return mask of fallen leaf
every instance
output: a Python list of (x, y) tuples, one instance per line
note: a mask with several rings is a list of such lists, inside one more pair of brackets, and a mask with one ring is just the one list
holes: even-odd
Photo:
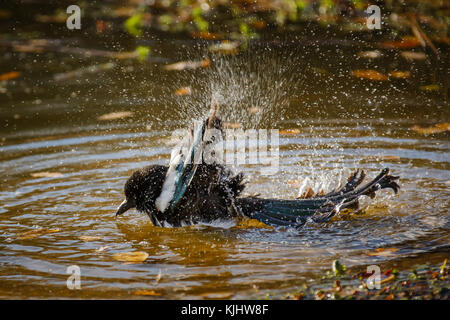
[(229, 299), (235, 294), (232, 292), (213, 292), (209, 293), (204, 293), (200, 294), (200, 296), (206, 299), (218, 299), (222, 300)]
[(222, 124), (224, 128), (231, 129), (237, 129), (242, 127), (243, 126), (239, 123), (224, 122), (223, 124)]
[(159, 296), (162, 294), (157, 292), (156, 292), (152, 290), (137, 290), (133, 292), (134, 295), (151, 296)]
[(411, 61), (414, 60), (425, 60), (426, 58), (426, 54), (422, 52), (407, 51), (403, 51), (402, 53), (401, 51), (401, 56), (407, 60)]
[(184, 87), (177, 89), (175, 92), (176, 95), (182, 96), (187, 95), (191, 95), (192, 92), (190, 87)]
[(440, 124), (436, 124), (435, 126), (431, 127), (421, 127), (417, 125), (414, 126), (410, 129), (420, 134), (426, 135), (443, 132), (450, 131), (450, 123), (444, 123)]
[(214, 53), (218, 53), (226, 55), (230, 55), (237, 54), (238, 52), (239, 42), (234, 42), (225, 40), (217, 44), (210, 45), (208, 48), (209, 51)]
[(373, 70), (353, 70), (352, 73), (354, 77), (372, 80), (377, 81), (386, 81), (388, 80), (388, 76), (377, 71)]
[(18, 234), (18, 239), (23, 240), (30, 239), (41, 236), (47, 234), (59, 232), (61, 230), (58, 228), (51, 229), (39, 228), (41, 229), (36, 229), (28, 231)]
[(89, 236), (85, 235), (83, 236), (79, 236), (79, 239), (85, 242), (101, 240), (103, 238), (99, 236)]
[(371, 256), (393, 256), (396, 251), (397, 253), (398, 249), (396, 248), (378, 248), (371, 252), (367, 252), (366, 255)]
[(194, 38), (198, 39), (213, 40), (219, 40), (223, 37), (219, 34), (210, 32), (192, 32), (191, 35)]
[(43, 177), (47, 178), (62, 177), (63, 175), (62, 173), (56, 172), (37, 172), (35, 173), (31, 173), (31, 176), (37, 178), (43, 178)]
[(434, 91), (438, 91), (440, 90), (440, 86), (437, 84), (431, 84), (429, 85), (420, 86), (419, 88), (420, 90), (425, 91), (431, 92)]
[(410, 72), (408, 71), (391, 71), (390, 73), (389, 71), (389, 76), (395, 78), (402, 79), (406, 79), (410, 78)]
[(252, 107), (248, 109), (249, 112), (253, 114), (256, 114), (260, 112), (260, 108), (256, 107)]
[(235, 227), (240, 229), (253, 228), (260, 228), (273, 229), (273, 226), (266, 225), (266, 224), (260, 221), (255, 219), (254, 219), (245, 218), (241, 219)]
[(5, 73), (0, 75), (0, 81), (9, 80), (14, 79), (19, 77), (21, 73), (16, 71), (12, 71), (12, 72)]
[(96, 252), (102, 252), (109, 248), (109, 246), (102, 246), (97, 249), (96, 248)]
[(363, 51), (358, 53), (358, 57), (363, 58), (370, 59), (374, 59), (379, 58), (383, 55), (382, 54), (379, 50), (373, 50), (371, 51)]
[(293, 188), (298, 188), (302, 186), (303, 182), (304, 181), (300, 179), (297, 179), (293, 180), (288, 180), (287, 183), (289, 185)]
[(283, 135), (296, 135), (300, 133), (301, 132), (300, 129), (283, 129), (285, 130), (280, 130), (279, 133)]
[(210, 60), (208, 59), (203, 59), (205, 60), (197, 61), (184, 61), (171, 64), (167, 65), (164, 66), (164, 69), (170, 71), (179, 71), (184, 70), (201, 68), (205, 68), (210, 66)]
[(131, 252), (119, 253), (113, 254), (113, 258), (118, 261), (125, 262), (143, 262), (148, 258), (149, 254), (145, 252), (137, 251), (133, 252)]
[(125, 111), (121, 112), (116, 112), (105, 114), (101, 116), (100, 115), (97, 119), (102, 121), (109, 120), (113, 120), (125, 118), (129, 117), (133, 115), (133, 112), (128, 111)]
[(399, 161), (400, 159), (400, 157), (392, 155), (389, 155), (385, 156), (369, 156), (364, 159), (368, 160), (372, 160), (381, 161), (379, 160), (386, 161)]
[(421, 45), (421, 43), (416, 37), (412, 36), (408, 37), (405, 37), (399, 41), (386, 41), (380, 44), (382, 48), (391, 49), (408, 49), (417, 47)]

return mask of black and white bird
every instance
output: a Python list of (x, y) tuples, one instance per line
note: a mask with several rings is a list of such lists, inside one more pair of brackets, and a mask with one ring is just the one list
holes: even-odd
[(167, 226), (176, 227), (223, 219), (253, 218), (270, 225), (300, 227), (309, 219), (318, 222), (326, 222), (345, 208), (357, 209), (360, 197), (365, 196), (373, 198), (378, 190), (391, 188), (396, 194), (400, 188), (396, 181), (399, 177), (389, 175), (389, 169), (385, 168), (370, 182), (362, 184), (366, 173), (362, 170), (358, 170), (351, 175), (343, 187), (322, 195), (314, 195), (308, 198), (287, 200), (240, 196), (245, 186), (243, 173), (234, 174), (231, 169), (222, 164), (214, 158), (214, 153), (209, 154), (209, 161), (205, 161), (205, 151), (211, 145), (220, 141), (223, 137), (222, 123), (219, 117), (217, 104), (213, 104), (210, 115), (206, 120), (194, 123), (186, 137), (173, 149), (169, 166), (151, 165), (134, 172), (127, 181), (124, 188), (125, 198), (116, 212), (117, 217), (132, 208), (147, 214), (155, 226)]

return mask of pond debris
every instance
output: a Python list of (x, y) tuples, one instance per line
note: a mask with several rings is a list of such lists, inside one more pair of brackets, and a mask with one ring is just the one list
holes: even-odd
[(105, 251), (111, 247), (107, 246), (100, 246), (97, 250), (96, 248), (96, 252), (101, 252)]
[(103, 121), (108, 121), (112, 120), (121, 119), (125, 118), (130, 117), (133, 115), (133, 112), (127, 111), (123, 111), (119, 112), (115, 112), (104, 114), (98, 117), (97, 119)]
[(436, 124), (432, 127), (421, 127), (417, 125), (415, 125), (410, 129), (420, 134), (427, 135), (438, 133), (440, 133), (450, 131), (450, 123), (443, 123), (439, 124)]
[(63, 73), (58, 73), (53, 76), (54, 80), (57, 81), (62, 81), (77, 77), (81, 77), (88, 74), (95, 74), (104, 71), (113, 69), (116, 65), (115, 63), (110, 62), (102, 64), (94, 65), (87, 67), (79, 68), (79, 69)]
[(375, 81), (385, 81), (389, 80), (388, 76), (384, 74), (374, 70), (353, 70), (352, 73), (352, 75), (358, 78), (365, 79), (367, 79)]
[(55, 233), (59, 232), (61, 230), (58, 228), (49, 229), (43, 228), (38, 228), (40, 229), (36, 229), (24, 232), (18, 234), (17, 237), (20, 240), (26, 240), (31, 239), (44, 235), (48, 234)]
[(409, 61), (418, 60), (424, 60), (428, 57), (427, 56), (424, 52), (406, 51), (402, 51), (400, 55), (405, 59)]
[(79, 236), (78, 238), (83, 241), (86, 242), (102, 240), (102, 237), (98, 236), (94, 236), (82, 235), (84, 236)]
[(131, 252), (117, 253), (112, 255), (113, 259), (123, 262), (144, 262), (149, 256), (149, 254), (145, 252), (139, 251), (133, 251), (135, 252)]
[(393, 71), (389, 72), (389, 77), (400, 79), (409, 79), (410, 77), (410, 72), (408, 71)]
[(51, 172), (46, 171), (42, 172), (39, 172), (31, 173), (31, 176), (37, 178), (50, 178), (63, 177), (63, 174), (59, 172)]
[(438, 91), (440, 90), (440, 86), (437, 84), (431, 84), (427, 85), (421, 86), (418, 88), (422, 91), (424, 91), (431, 92)]
[(365, 255), (372, 256), (380, 256), (384, 257), (391, 256), (395, 256), (395, 254), (393, 254), (399, 250), (396, 248), (378, 248), (373, 251), (365, 253), (367, 254)]
[(376, 59), (382, 57), (382, 54), (380, 50), (372, 50), (370, 51), (363, 51), (358, 53), (358, 57), (368, 59)]
[(213, 53), (218, 53), (224, 55), (234, 55), (238, 53), (239, 51), (239, 42), (237, 41), (231, 41), (225, 40), (221, 42), (216, 44), (210, 45), (208, 48), (209, 51)]
[(296, 128), (292, 128), (294, 129), (285, 129), (279, 130), (279, 134), (284, 135), (297, 135), (301, 132), (300, 129)]
[(221, 125), (225, 128), (228, 129), (238, 129), (242, 127), (242, 124), (241, 123), (231, 122), (225, 122)]
[(21, 74), (21, 72), (15, 71), (11, 71), (6, 73), (0, 74), (0, 81), (5, 81), (14, 79), (18, 78)]
[(175, 95), (182, 96), (187, 95), (191, 95), (192, 93), (192, 91), (190, 87), (182, 87), (180, 88), (175, 91)]
[(209, 67), (211, 62), (210, 59), (206, 58), (206, 59), (199, 61), (183, 61), (171, 64), (165, 65), (163, 68), (168, 71), (174, 71), (191, 70), (199, 68), (205, 68)]
[(161, 293), (159, 293), (153, 290), (137, 290), (133, 292), (134, 295), (149, 296), (161, 296)]
[(380, 47), (387, 49), (408, 49), (415, 48), (421, 46), (421, 42), (414, 36), (406, 36), (401, 39), (402, 40), (396, 41), (390, 41), (392, 40), (385, 41), (380, 44)]

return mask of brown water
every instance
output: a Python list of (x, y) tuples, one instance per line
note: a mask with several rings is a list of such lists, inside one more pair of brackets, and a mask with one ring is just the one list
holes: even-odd
[[(23, 73), (19, 79), (0, 84), (4, 89), (0, 97), (1, 141), (0, 152), (0, 298), (140, 298), (132, 293), (137, 289), (154, 290), (163, 298), (261, 298), (268, 292), (279, 295), (319, 279), (336, 258), (350, 267), (374, 264), (404, 268), (412, 264), (441, 261), (449, 256), (450, 142), (448, 133), (423, 136), (409, 129), (416, 124), (426, 126), (450, 121), (449, 106), (437, 92), (422, 92), (417, 88), (432, 81), (426, 62), (415, 66), (424, 75), (413, 81), (370, 82), (351, 77), (349, 70), (372, 65), (355, 57), (359, 48), (320, 47), (320, 55), (315, 47), (301, 46), (293, 50), (279, 49), (276, 54), (258, 51), (225, 61), (213, 61), (210, 69), (176, 72), (163, 71), (160, 65), (145, 65), (135, 62), (117, 61), (111, 70), (58, 81), (53, 80), (54, 74), (108, 61), (51, 54), (33, 55), (3, 52), (0, 70), (7, 73), (14, 66)], [(238, 229), (227, 223), (171, 229), (152, 227), (148, 218), (133, 211), (117, 219), (113, 213), (123, 198), (122, 186), (133, 170), (148, 164), (167, 164), (173, 141), (170, 131), (181, 128), (204, 111), (212, 91), (221, 93), (228, 103), (224, 108), (226, 120), (260, 128), (299, 129), (298, 134), (280, 135), (280, 171), (276, 176), (259, 176), (258, 166), (241, 166), (248, 179), (246, 194), (259, 193), (266, 197), (294, 198), (297, 193), (298, 181), (310, 177), (313, 182), (334, 186), (356, 168), (364, 168), (372, 178), (382, 167), (389, 167), (394, 175), (399, 175), (402, 188), (398, 195), (382, 190), (373, 201), (365, 199), (362, 211), (352, 215), (341, 215), (324, 225), (307, 223), (302, 230)], [(146, 263), (128, 264), (113, 260), (113, 253), (136, 251), (148, 252)], [(81, 290), (68, 290), (66, 268), (77, 264), (81, 270)], [(18, 239), (18, 234), (36, 228), (60, 228), (59, 232), (25, 240)], [(410, 67), (391, 52), (380, 64), (387, 70)], [(134, 115), (125, 119), (102, 121), (97, 119), (101, 114), (130, 110)], [(381, 247), (398, 248), (392, 255), (373, 257), (365, 253)], [(191, 86), (194, 95), (179, 97), (172, 93), (181, 86)], [(170, 55), (168, 49), (160, 56), (170, 56), (173, 61), (200, 56), (178, 53)], [(60, 176), (39, 178), (31, 175), (38, 172), (58, 172)], [(245, 111), (248, 105), (260, 107), (260, 115), (252, 115)], [(79, 236), (100, 236), (100, 240), (83, 242)]]

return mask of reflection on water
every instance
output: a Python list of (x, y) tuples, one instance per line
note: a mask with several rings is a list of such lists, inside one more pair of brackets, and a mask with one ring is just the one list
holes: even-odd
[[(265, 292), (283, 293), (321, 276), (335, 258), (350, 266), (376, 264), (401, 266), (410, 261), (426, 262), (435, 253), (439, 260), (449, 253), (450, 145), (448, 133), (424, 136), (409, 130), (415, 124), (449, 121), (449, 107), (438, 98), (397, 87), (393, 89), (386, 84), (361, 83), (352, 78), (344, 80), (330, 69), (327, 77), (311, 75), (301, 63), (293, 63), (284, 74), (266, 72), (220, 82), (220, 77), (214, 79), (214, 91), (226, 90), (233, 83), (238, 87), (252, 81), (262, 81), (249, 90), (261, 90), (260, 98), (246, 101), (269, 115), (250, 123), (261, 128), (299, 128), (299, 133), (280, 135), (280, 170), (276, 176), (259, 176), (259, 167), (249, 165), (236, 168), (246, 173), (248, 184), (246, 194), (260, 193), (264, 197), (294, 198), (297, 194), (299, 182), (309, 177), (313, 183), (325, 183), (330, 187), (357, 168), (363, 168), (373, 177), (382, 167), (389, 167), (394, 175), (400, 175), (401, 192), (397, 196), (383, 190), (374, 201), (363, 200), (363, 210), (352, 215), (341, 215), (324, 225), (308, 223), (300, 231), (288, 229), (238, 229), (228, 222), (172, 229), (152, 227), (147, 217), (131, 212), (117, 219), (113, 214), (121, 201), (124, 182), (134, 169), (149, 164), (167, 164), (173, 141), (171, 131), (188, 123), (189, 106), (207, 99), (210, 92), (199, 93), (210, 78), (197, 81), (201, 76), (210, 77), (213, 71), (169, 73), (135, 64), (121, 66), (101, 74), (57, 84), (39, 74), (40, 63), (27, 61), (37, 69), (8, 89), (11, 96), (2, 99), (1, 115), (0, 176), (0, 298), (31, 298), (65, 297), (138, 298), (132, 294), (137, 289), (154, 290), (164, 298), (203, 298), (214, 297), (250, 298), (263, 296)], [(145, 263), (132, 264), (115, 261), (112, 256), (115, 252), (146, 251), (150, 255)], [(246, 107), (237, 96), (228, 99), (225, 116), (231, 121), (252, 121), (252, 115), (232, 117)], [(66, 286), (66, 268), (71, 265), (80, 265), (82, 291), (69, 291)], [(36, 228), (60, 228), (59, 232), (21, 241), (16, 235)], [(268, 89), (274, 76), (286, 92), (277, 96), (282, 100), (288, 97), (286, 106), (275, 99), (268, 102), (262, 98), (274, 93)], [(223, 77), (234, 77), (251, 72), (258, 64), (253, 62), (236, 73), (232, 62), (228, 62)], [(132, 110), (132, 117), (108, 121), (96, 120), (101, 114)], [(398, 249), (393, 255), (374, 257), (365, 253), (380, 247), (394, 247)], [(192, 86), (193, 96), (176, 96), (172, 93), (181, 84)], [(330, 64), (305, 51), (303, 58), (324, 68)], [(100, 238), (86, 242), (78, 238), (86, 235)], [(281, 54), (271, 64), (285, 64)], [(35, 176), (37, 172), (53, 172), (57, 175)]]

